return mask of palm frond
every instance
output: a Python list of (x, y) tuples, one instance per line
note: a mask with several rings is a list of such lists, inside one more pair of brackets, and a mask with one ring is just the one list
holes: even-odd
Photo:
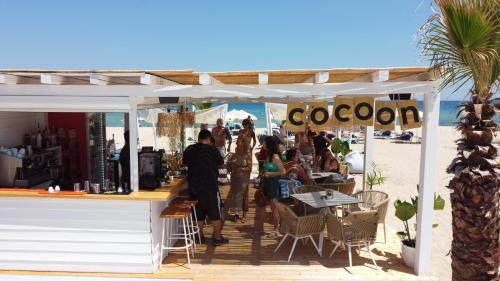
[(500, 74), (500, 4), (500, 0), (434, 0), (440, 11), (430, 17), (426, 23), (421, 27), (421, 33), (420, 42), (423, 48), (423, 55), (429, 59), (432, 67), (440, 69), (442, 78), (441, 89), (448, 87), (454, 88), (455, 91), (462, 87), (468, 82), (473, 82), (473, 92), (478, 95), (479, 101), (484, 102), (494, 86), (498, 86), (498, 78)]

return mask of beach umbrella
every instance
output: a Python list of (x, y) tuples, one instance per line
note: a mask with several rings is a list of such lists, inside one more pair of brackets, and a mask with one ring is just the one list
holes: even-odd
[(226, 113), (226, 116), (225, 117), (226, 121), (230, 121), (232, 122), (237, 121), (241, 121), (245, 119), (246, 119), (249, 115), (252, 120), (257, 120), (257, 117), (243, 110), (238, 110), (234, 109)]

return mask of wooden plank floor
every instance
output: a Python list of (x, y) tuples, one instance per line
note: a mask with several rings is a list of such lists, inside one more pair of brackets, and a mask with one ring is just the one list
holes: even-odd
[[(261, 215), (262, 219), (256, 216), (252, 189), (250, 209), (247, 223), (243, 224), (228, 221), (224, 227), (223, 234), (231, 240), (229, 244), (216, 247), (209, 245), (198, 245), (196, 256), (191, 262), (191, 266), (187, 266), (185, 252), (180, 250), (171, 253), (163, 262), (161, 269), (153, 274), (129, 274), (95, 273), (15, 271), (0, 271), (0, 275), (78, 276), (83, 277), (93, 277), (97, 280), (107, 280), (103, 277), (114, 278), (143, 278), (148, 279), (214, 281), (237, 280), (348, 280), (438, 280), (431, 276), (418, 277), (414, 275), (413, 270), (405, 266), (400, 256), (400, 248), (399, 241), (395, 234), (389, 232), (387, 244), (383, 244), (383, 228), (379, 228), (378, 242), (373, 245), (372, 251), (381, 271), (376, 270), (366, 252), (353, 251), (353, 274), (348, 273), (348, 260), (346, 251), (338, 251), (332, 258), (328, 257), (334, 245), (325, 239), (323, 250), (324, 254), (321, 258), (314, 250), (310, 242), (305, 245), (298, 243), (290, 263), (286, 262), (291, 248), (291, 240), (285, 242), (277, 253), (272, 253), (280, 239), (271, 239), (264, 235), (259, 234), (254, 231), (262, 226), (266, 235), (272, 228), (269, 218), (271, 213), (268, 207), (266, 215)], [(205, 228), (207, 237), (211, 236), (211, 227)], [(222, 190), (223, 198), (227, 191), (225, 186)]]
[[(383, 229), (379, 228), (379, 239), (382, 243), (374, 243), (372, 251), (381, 271), (376, 271), (366, 251), (353, 253), (353, 275), (348, 272), (348, 259), (346, 251), (338, 251), (332, 258), (328, 257), (335, 244), (325, 240), (323, 251), (323, 258), (319, 256), (310, 242), (305, 245), (298, 243), (291, 261), (287, 262), (292, 240), (288, 238), (277, 253), (273, 252), (280, 239), (271, 239), (266, 235), (272, 228), (270, 221), (270, 208), (267, 213), (255, 212), (255, 205), (253, 201), (253, 189), (251, 189), (250, 199), (251, 203), (247, 222), (243, 224), (227, 221), (222, 232), (230, 240), (230, 244), (214, 247), (209, 243), (205, 245), (198, 245), (196, 256), (191, 261), (190, 268), (186, 262), (186, 256), (184, 251), (174, 251), (164, 260), (161, 273), (178, 278), (189, 278), (195, 280), (436, 280), (430, 276), (424, 278), (415, 276), (412, 269), (406, 267), (400, 257), (399, 239), (394, 234), (390, 235), (387, 245), (383, 243)], [(211, 234), (211, 228), (206, 226), (205, 230), (207, 239)], [(263, 227), (265, 234), (260, 234), (255, 231)], [(227, 186), (222, 191), (222, 198), (227, 192)]]

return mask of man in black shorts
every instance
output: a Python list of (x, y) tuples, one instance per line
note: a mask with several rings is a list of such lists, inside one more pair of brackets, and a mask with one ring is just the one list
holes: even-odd
[(183, 162), (188, 168), (188, 179), (190, 197), (199, 201), (196, 208), (198, 223), (200, 230), (200, 234), (203, 238), (203, 225), (206, 217), (210, 218), (213, 228), (213, 235), (212, 242), (215, 247), (229, 241), (221, 235), (222, 227), (222, 217), (221, 202), (218, 187), (218, 167), (224, 163), (223, 159), (218, 149), (214, 146), (210, 144), (212, 135), (209, 130), (201, 130), (198, 136), (198, 143), (191, 145), (184, 150), (183, 158)]

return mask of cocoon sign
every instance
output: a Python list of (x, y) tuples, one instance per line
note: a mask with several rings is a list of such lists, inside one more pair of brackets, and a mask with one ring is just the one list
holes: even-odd
[(397, 103), (390, 101), (376, 101), (375, 128), (377, 130), (388, 130), (392, 131), (395, 129), (395, 125), (396, 111)]
[(305, 120), (306, 108), (306, 104), (298, 102), (291, 102), (287, 104), (287, 130), (293, 132), (300, 132), (305, 130)]
[(354, 99), (353, 121), (353, 125), (358, 126), (373, 126), (374, 106), (374, 97), (358, 97)]
[(353, 99), (344, 97), (335, 97), (332, 115), (332, 125), (335, 127), (341, 127), (350, 128), (352, 125), (353, 111), (352, 106), (353, 108)]
[(415, 128), (421, 127), (421, 122), (419, 114), (417, 100), (408, 100), (404, 101), (397, 101), (398, 111), (401, 130), (405, 130)]
[(310, 103), (309, 106), (309, 124), (312, 130), (315, 131), (321, 130), (328, 129), (332, 126), (331, 125), (329, 121), (330, 115), (328, 109), (328, 102), (326, 101), (324, 102), (320, 102)]

